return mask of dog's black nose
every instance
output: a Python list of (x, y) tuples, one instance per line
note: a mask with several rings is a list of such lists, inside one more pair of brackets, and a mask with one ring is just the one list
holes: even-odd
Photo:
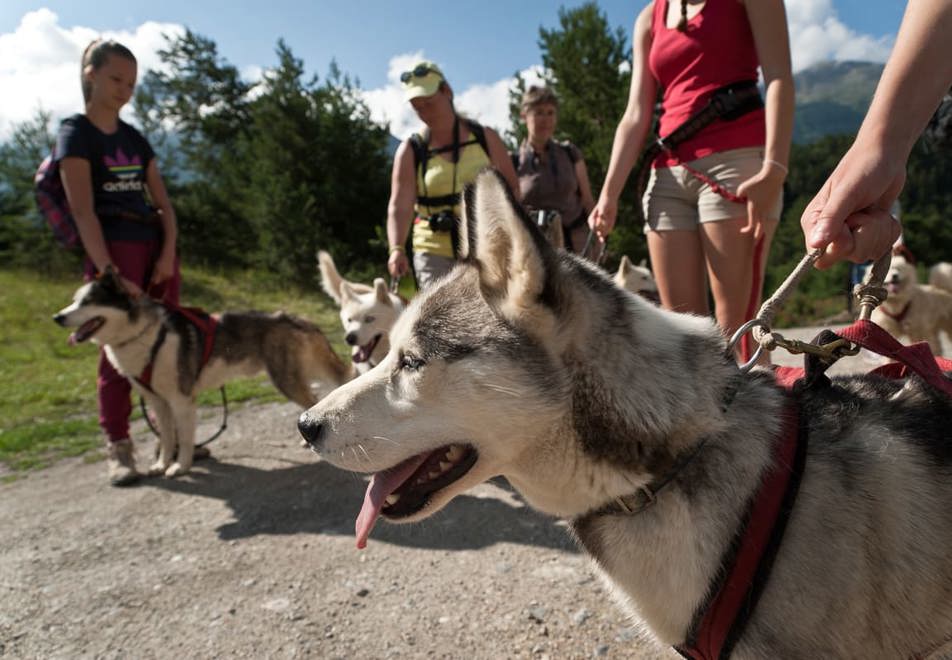
[(352, 346), (357, 344), (357, 335), (354, 331), (346, 335), (345, 340), (347, 344)]
[(64, 314), (60, 314), (58, 313), (52, 317), (54, 321), (55, 322), (60, 325), (63, 326), (65, 322), (66, 317)]
[(299, 416), (298, 425), (299, 432), (308, 444), (315, 449), (319, 449), (322, 440), (324, 428), (322, 424), (317, 420), (309, 416), (306, 411)]

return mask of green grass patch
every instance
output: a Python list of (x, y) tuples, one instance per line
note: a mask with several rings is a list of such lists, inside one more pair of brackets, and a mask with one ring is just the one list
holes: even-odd
[[(20, 471), (46, 466), (63, 457), (81, 455), (102, 443), (97, 421), (96, 376), (99, 350), (90, 344), (71, 347), (66, 344), (69, 332), (52, 322), (52, 314), (68, 304), (81, 279), (43, 274), (21, 269), (0, 269), (0, 454), (0, 460), (9, 470)], [(186, 268), (183, 272), (182, 303), (202, 307), (210, 311), (241, 310), (283, 311), (307, 318), (323, 329), (342, 359), (349, 359), (336, 308), (323, 294), (288, 286), (267, 274)], [(229, 403), (282, 401), (282, 397), (264, 376), (231, 381), (226, 388)], [(200, 394), (199, 403), (204, 406), (220, 406), (220, 395), (216, 390)], [(136, 404), (133, 417), (140, 416)]]

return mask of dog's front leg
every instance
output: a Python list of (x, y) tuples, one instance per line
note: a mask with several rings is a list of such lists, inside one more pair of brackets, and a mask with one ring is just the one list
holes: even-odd
[(177, 444), (177, 460), (165, 470), (165, 477), (175, 477), (187, 473), (191, 468), (193, 460), (195, 430), (197, 419), (197, 410), (196, 401), (182, 398), (171, 406)]
[(158, 441), (159, 448), (156, 461), (149, 468), (149, 475), (160, 475), (165, 473), (172, 463), (175, 455), (176, 441), (176, 432), (173, 415), (170, 406), (165, 400), (153, 395), (144, 395), (149, 408), (155, 413), (155, 419), (159, 436)]

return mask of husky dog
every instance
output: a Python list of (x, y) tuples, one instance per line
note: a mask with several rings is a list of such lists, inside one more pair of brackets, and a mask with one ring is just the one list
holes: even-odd
[(871, 319), (896, 337), (907, 337), (911, 342), (927, 341), (935, 354), (941, 354), (940, 332), (945, 332), (952, 340), (952, 293), (937, 287), (918, 283), (916, 268), (901, 255), (893, 255), (890, 267), (884, 282), (889, 296), (873, 313)]
[(952, 263), (944, 262), (938, 262), (931, 267), (929, 273), (929, 283), (930, 285), (952, 293)]
[[(791, 502), (786, 530), (757, 604), (734, 648), (735, 658), (905, 658), (941, 643), (952, 631), (952, 443), (952, 402), (917, 382), (908, 395), (890, 402), (903, 383), (873, 376), (837, 378), (825, 386), (784, 391), (766, 369), (741, 374), (712, 320), (663, 310), (618, 287), (582, 258), (553, 250), (519, 210), (498, 174), (486, 171), (466, 193), (461, 239), (463, 261), (445, 278), (415, 299), (393, 329), (391, 353), (376, 368), (334, 391), (298, 419), (301, 433), (320, 456), (340, 468), (373, 474), (356, 525), (358, 548), (365, 544), (378, 515), (397, 523), (430, 517), (467, 488), (501, 474), (537, 509), (565, 519), (623, 602), (663, 644), (679, 645), (692, 635), (692, 619), (709, 597), (764, 474), (771, 469), (786, 406), (796, 402), (808, 441), (798, 496)], [(646, 489), (654, 491), (654, 504), (641, 511), (623, 511), (613, 504)]]
[(372, 286), (345, 280), (340, 275), (330, 254), (325, 251), (318, 251), (318, 262), (322, 288), (340, 307), (340, 316), (345, 332), (345, 340), (352, 348), (352, 360), (358, 373), (364, 373), (382, 360), (390, 349), (389, 333), (396, 319), (405, 307), (406, 301), (396, 294), (390, 293), (383, 279), (377, 277)]
[(658, 289), (652, 273), (644, 260), (636, 267), (627, 256), (623, 255), (617, 271), (613, 278), (615, 283), (622, 288), (642, 296), (655, 302), (659, 301)]
[[(336, 387), (352, 377), (352, 370), (335, 354), (326, 338), (317, 327), (303, 320), (281, 313), (270, 315), (259, 312), (221, 313), (207, 363), (202, 365), (205, 349), (200, 331), (188, 320), (146, 297), (132, 298), (123, 288), (114, 272), (109, 270), (96, 280), (83, 285), (74, 295), (73, 302), (55, 315), (54, 320), (62, 326), (77, 329), (70, 335), (70, 344), (89, 340), (105, 348), (106, 356), (119, 372), (126, 376), (156, 414), (159, 436), (159, 456), (148, 472), (172, 477), (187, 473), (192, 464), (196, 421), (196, 395), (202, 390), (218, 388), (230, 379), (266, 371), (276, 387), (291, 400), (305, 408), (318, 401), (309, 386), (314, 379)], [(142, 376), (149, 373), (149, 383)]]

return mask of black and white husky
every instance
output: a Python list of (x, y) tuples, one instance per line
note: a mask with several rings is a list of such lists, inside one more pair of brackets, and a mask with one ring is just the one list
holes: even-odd
[[(320, 456), (340, 468), (373, 474), (357, 524), (358, 546), (364, 545), (378, 515), (394, 522), (418, 521), (437, 512), (459, 493), (495, 475), (504, 475), (535, 508), (566, 519), (624, 604), (663, 644), (684, 645), (695, 632), (695, 620), (723, 576), (721, 568), (779, 445), (785, 406), (795, 402), (808, 442), (798, 496), (790, 503), (787, 526), (756, 606), (734, 648), (736, 658), (904, 658), (936, 648), (952, 635), (952, 403), (917, 382), (901, 397), (890, 398), (904, 383), (870, 376), (835, 379), (827, 385), (785, 392), (766, 369), (742, 374), (726, 351), (724, 338), (709, 319), (667, 312), (621, 289), (583, 260), (551, 249), (513, 203), (497, 175), (484, 172), (467, 194), (461, 242), (466, 259), (447, 277), (415, 299), (393, 329), (391, 353), (376, 368), (333, 392), (299, 418), (299, 430)], [(647, 488), (657, 490), (655, 502), (640, 512), (618, 505)]]
[(291, 400), (306, 408), (318, 401), (311, 388), (313, 380), (335, 387), (352, 377), (353, 372), (334, 352), (323, 333), (313, 324), (286, 314), (242, 313), (226, 312), (219, 317), (207, 361), (203, 364), (206, 349), (200, 330), (186, 319), (147, 297), (131, 298), (112, 270), (77, 289), (72, 303), (53, 317), (62, 326), (76, 329), (70, 337), (71, 344), (89, 340), (102, 346), (114, 367), (129, 380), (156, 414), (160, 439), (157, 461), (150, 467), (150, 473), (173, 477), (186, 473), (192, 465), (196, 419), (196, 396), (202, 390), (218, 388), (229, 380), (266, 371), (276, 387)]

